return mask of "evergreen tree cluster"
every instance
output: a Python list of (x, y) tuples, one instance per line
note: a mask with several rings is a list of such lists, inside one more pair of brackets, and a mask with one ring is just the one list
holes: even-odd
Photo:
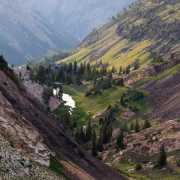
[(134, 130), (136, 134), (137, 133), (140, 132), (140, 126), (138, 120), (137, 118), (135, 124), (132, 122), (130, 125), (130, 130)]
[[(80, 128), (77, 128), (75, 135), (76, 138), (78, 143), (83, 147), (86, 149), (88, 149), (90, 148), (92, 151), (92, 155), (96, 156), (97, 155), (97, 151), (102, 152), (103, 150), (103, 144), (111, 143), (110, 142), (110, 140), (112, 136), (112, 126), (113, 114), (111, 109), (110, 108), (108, 116), (104, 117), (106, 118), (100, 118), (99, 120), (99, 124), (100, 126), (99, 135), (97, 139), (96, 133), (92, 128), (90, 119), (86, 128), (86, 132), (85, 130), (83, 130), (82, 124)], [(88, 147), (88, 146), (89, 142), (90, 144), (89, 148)]]
[(144, 123), (142, 127), (140, 127), (138, 119), (136, 119), (135, 123), (131, 122), (130, 126), (130, 130), (134, 130), (136, 134), (137, 133), (140, 132), (141, 129), (146, 129), (151, 127), (150, 121), (146, 118), (145, 117)]
[(69, 112), (66, 112), (62, 114), (60, 119), (64, 122), (69, 126), (70, 124), (70, 116)]
[(4, 58), (2, 54), (0, 56), (0, 69), (2, 70), (3, 69), (7, 69), (8, 68), (8, 64)]
[(49, 101), (51, 96), (53, 96), (53, 88), (49, 87), (45, 87), (43, 91), (43, 99), (46, 105), (47, 104), (48, 106)]
[(137, 89), (136, 89), (132, 88), (134, 89), (129, 89), (125, 92), (127, 93), (123, 93), (120, 98), (120, 105), (124, 107), (128, 107), (130, 109), (134, 111), (137, 111), (138, 109), (137, 107), (132, 105), (130, 102), (136, 101), (144, 98), (145, 96), (143, 92)]

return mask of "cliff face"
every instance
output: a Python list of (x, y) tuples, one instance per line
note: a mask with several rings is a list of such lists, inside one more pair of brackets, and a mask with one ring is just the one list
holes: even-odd
[[(0, 71), (0, 130), (0, 134), (3, 138), (6, 141), (19, 151), (25, 156), (29, 159), (42, 165), (48, 166), (50, 163), (50, 154), (54, 155), (57, 154), (67, 160), (62, 162), (63, 166), (62, 170), (65, 174), (73, 179), (81, 179), (87, 177), (91, 179), (125, 179), (117, 173), (112, 170), (108, 167), (97, 160), (93, 158), (82, 149), (76, 142), (71, 132), (65, 124), (59, 119), (50, 113), (46, 112), (41, 104), (37, 102), (34, 98), (29, 95), (22, 83), (17, 80), (14, 76), (16, 76), (6, 71)], [(73, 175), (74, 171), (72, 168), (81, 173), (78, 178)], [(11, 163), (9, 166), (11, 167)]]
[(44, 55), (50, 50), (62, 49), (75, 47), (77, 41), (69, 35), (63, 31), (58, 30), (52, 27), (53, 26), (36, 13), (20, 4), (17, 0), (10, 0), (6, 1), (4, 0), (0, 0), (0, 17), (1, 15), (0, 22), (0, 51), (6, 58), (9, 64), (22, 65), (23, 63), (27, 63), (27, 60), (35, 57)]
[(112, 1), (108, 0), (92, 0), (88, 1), (72, 0), (55, 0), (51, 1), (47, 0), (19, 0), (29, 7), (40, 12), (43, 16), (47, 18), (51, 24), (64, 29), (79, 40), (80, 41), (92, 31), (92, 29), (98, 27), (107, 21), (114, 15), (130, 4), (133, 0), (120, 0), (122, 1), (116, 0)]

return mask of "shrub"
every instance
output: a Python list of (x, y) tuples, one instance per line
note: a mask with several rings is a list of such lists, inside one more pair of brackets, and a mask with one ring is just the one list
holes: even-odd
[(90, 94), (91, 96), (91, 91), (87, 91), (85, 94), (85, 97), (89, 96)]
[(139, 163), (137, 163), (135, 167), (136, 172), (137, 171), (142, 169), (142, 165)]

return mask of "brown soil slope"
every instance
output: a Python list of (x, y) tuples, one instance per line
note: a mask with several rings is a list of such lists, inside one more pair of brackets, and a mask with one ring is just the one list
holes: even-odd
[(172, 74), (162, 79), (155, 81), (150, 81), (138, 87), (141, 89), (145, 90), (150, 93), (149, 104), (152, 109), (151, 113), (148, 115), (153, 118), (157, 118), (161, 117), (165, 120), (175, 119), (180, 117), (180, 90), (180, 73), (176, 73), (178, 74)]
[[(23, 117), (25, 123), (30, 123), (40, 133), (42, 137), (51, 148), (57, 153), (67, 160), (70, 161), (88, 174), (90, 174), (94, 179), (103, 180), (118, 180), (125, 179), (121, 175), (102, 163), (95, 159), (91, 156), (85, 152), (83, 150), (77, 143), (71, 132), (67, 126), (56, 117), (50, 113), (45, 111), (45, 110), (41, 104), (31, 97), (25, 89), (22, 83), (17, 80), (13, 75), (6, 72), (0, 71), (0, 91), (5, 99), (11, 104), (13, 109), (16, 113), (17, 117)], [(68, 177), (69, 175), (68, 170), (66, 173)], [(77, 179), (76, 177), (71, 179)]]

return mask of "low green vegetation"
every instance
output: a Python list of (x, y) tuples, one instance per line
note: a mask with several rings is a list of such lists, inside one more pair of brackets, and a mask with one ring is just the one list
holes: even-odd
[[(122, 105), (131, 109), (132, 110), (136, 110), (144, 112), (146, 112), (148, 108), (146, 104), (146, 101), (147, 95), (145, 92), (141, 91), (137, 91), (139, 95), (140, 93), (142, 97), (143, 98), (135, 97), (139, 99), (132, 99), (132, 90), (129, 90), (131, 89), (125, 87), (113, 86), (110, 88), (102, 91), (101, 94), (94, 95), (92, 94), (86, 97), (85, 98), (85, 93), (93, 86), (89, 83), (78, 86), (79, 85), (63, 86), (63, 92), (68, 94), (72, 96), (76, 103), (76, 108), (74, 108), (72, 114), (71, 118), (71, 122), (76, 121), (85, 124), (87, 123), (89, 118), (101, 111), (107, 109), (109, 105), (113, 106), (117, 106), (119, 109), (120, 113), (123, 108), (123, 106), (121, 106), (120, 101), (122, 100), (121, 97), (123, 97), (124, 101)], [(55, 114), (60, 115), (57, 113), (62, 111), (60, 107), (56, 110), (55, 109)], [(69, 110), (66, 106), (63, 110)], [(99, 122), (93, 120), (94, 124)]]
[(63, 167), (60, 163), (58, 157), (56, 157), (52, 155), (50, 155), (50, 164), (49, 168), (53, 171), (57, 173), (59, 176), (63, 177), (68, 180), (70, 179), (65, 175), (65, 174), (61, 172), (61, 168)]

